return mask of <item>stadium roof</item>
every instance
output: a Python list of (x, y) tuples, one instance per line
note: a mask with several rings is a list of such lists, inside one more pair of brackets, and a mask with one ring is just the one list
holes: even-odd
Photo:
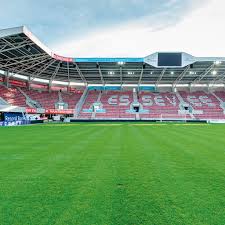
[(75, 84), (99, 84), (103, 85), (110, 84), (126, 84), (145, 85), (152, 84), (156, 85), (163, 84), (171, 84), (175, 85), (182, 84), (224, 84), (225, 78), (225, 58), (217, 57), (194, 57), (186, 53), (180, 52), (168, 53), (155, 53), (146, 57), (134, 58), (76, 58), (64, 57), (54, 53), (39, 40), (38, 40), (25, 26), (0, 30), (0, 71), (8, 71), (10, 75), (16, 74), (27, 76), (30, 81), (35, 80), (48, 80), (52, 82)]

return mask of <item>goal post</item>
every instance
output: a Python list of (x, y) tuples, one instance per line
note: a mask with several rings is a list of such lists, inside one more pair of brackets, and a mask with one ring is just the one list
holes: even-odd
[(160, 118), (160, 122), (169, 121), (180, 121), (187, 122), (187, 115), (185, 114), (161, 114)]

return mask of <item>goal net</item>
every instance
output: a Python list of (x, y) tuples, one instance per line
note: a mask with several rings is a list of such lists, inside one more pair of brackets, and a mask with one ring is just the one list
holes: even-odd
[(170, 120), (175, 121), (187, 121), (187, 120), (189, 117), (189, 115), (183, 114), (178, 115), (180, 114), (161, 114), (160, 119), (160, 121), (172, 121)]

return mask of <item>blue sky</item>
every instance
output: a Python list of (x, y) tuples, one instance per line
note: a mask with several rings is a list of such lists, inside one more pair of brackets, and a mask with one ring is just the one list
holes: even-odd
[[(208, 19), (217, 20), (218, 14), (212, 15), (210, 9), (216, 5), (215, 1), (224, 5), (223, 0), (94, 0), (17, 0), (9, 1), (1, 0), (5, 2), (1, 4), (3, 7), (0, 14), (0, 28), (4, 28), (25, 25), (40, 39), (48, 46), (60, 54), (71, 56), (144, 56), (151, 53), (156, 50), (160, 51), (173, 50), (189, 50), (190, 53), (199, 53), (190, 48), (191, 44), (183, 28), (185, 26), (184, 22), (188, 23), (189, 34), (193, 45), (197, 41), (192, 38), (196, 33), (197, 26), (200, 28), (205, 25), (200, 15), (196, 16), (199, 12), (203, 17), (211, 17), (206, 19), (208, 24)], [(180, 38), (184, 39), (184, 35), (188, 41), (183, 40), (183, 47), (178, 45)], [(207, 54), (223, 54), (218, 52), (219, 46), (216, 51)], [(208, 52), (202, 51), (202, 55)], [(172, 32), (175, 27), (176, 31)], [(165, 39), (169, 34), (169, 38)], [(188, 21), (192, 19), (192, 22)]]

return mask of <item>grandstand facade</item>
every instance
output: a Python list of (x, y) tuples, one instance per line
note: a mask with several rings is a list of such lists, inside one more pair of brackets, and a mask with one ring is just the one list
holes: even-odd
[(180, 120), (201, 121), (216, 120), (225, 121), (225, 57), (195, 57), (183, 52), (157, 52), (146, 57), (134, 58), (73, 58), (60, 56), (56, 54), (43, 44), (25, 27), (0, 30), (0, 112), (22, 112), (26, 114), (57, 115), (66, 115), (74, 120)]

